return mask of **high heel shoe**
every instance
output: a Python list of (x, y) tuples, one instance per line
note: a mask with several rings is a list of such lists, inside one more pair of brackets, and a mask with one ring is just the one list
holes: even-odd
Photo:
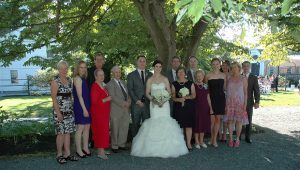
[(240, 141), (238, 140), (236, 140), (234, 144), (234, 147), (239, 147), (240, 145)]
[(96, 156), (104, 160), (107, 160), (108, 158), (105, 154), (101, 155), (103, 154), (99, 154)]
[(87, 156), (85, 154), (81, 155), (77, 152), (76, 151), (76, 155), (81, 158), (86, 158)]
[(90, 153), (88, 153), (84, 150), (82, 148), (82, 152), (88, 157), (92, 156), (91, 155), (91, 151)]

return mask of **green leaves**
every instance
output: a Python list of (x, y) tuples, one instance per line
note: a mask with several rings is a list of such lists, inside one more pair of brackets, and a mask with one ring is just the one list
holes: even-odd
[(291, 7), (295, 1), (296, 0), (284, 0), (283, 4), (282, 2), (281, 15), (286, 15), (287, 14), (291, 11)]
[(204, 0), (181, 0), (180, 2), (179, 0), (175, 6), (175, 13), (179, 13), (178, 14), (176, 22), (179, 23), (186, 15), (192, 20), (193, 24), (195, 24), (199, 21), (203, 14), (204, 8), (206, 4), (206, 1)]
[(211, 3), (212, 7), (216, 13), (220, 12), (222, 8), (222, 1), (220, 0), (211, 0)]

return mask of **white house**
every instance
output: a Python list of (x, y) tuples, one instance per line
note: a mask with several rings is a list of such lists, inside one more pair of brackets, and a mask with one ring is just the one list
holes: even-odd
[[(25, 66), (23, 65), (25, 61), (34, 56), (48, 57), (47, 56), (47, 51), (46, 47), (41, 47), (43, 48), (37, 49), (35, 50), (30, 53), (27, 53), (25, 57), (22, 59), (17, 61), (13, 61), (10, 65), (6, 67), (2, 67), (0, 62), (0, 96), (11, 95), (17, 95), (26, 94), (28, 93), (27, 88), (27, 77), (30, 75), (34, 75), (38, 72), (37, 71), (41, 69), (39, 66)], [(17, 31), (10, 33), (15, 35), (19, 35), (21, 33), (18, 31)], [(30, 41), (29, 39), (28, 42)]]

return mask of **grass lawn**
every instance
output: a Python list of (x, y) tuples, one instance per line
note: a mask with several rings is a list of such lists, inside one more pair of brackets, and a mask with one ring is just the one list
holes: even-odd
[(52, 113), (52, 101), (50, 96), (16, 96), (14, 97), (0, 97), (0, 108), (2, 105), (2, 110), (4, 110), (15, 113), (23, 117), (47, 117), (51, 115)]
[[(0, 106), (2, 106), (2, 110), (4, 110), (15, 113), (23, 117), (47, 117), (52, 115), (52, 101), (50, 97), (51, 96), (17, 96), (15, 97), (0, 97)], [(295, 91), (281, 91), (277, 93), (273, 93), (269, 95), (261, 95), (261, 106), (263, 107), (276, 106), (300, 106), (300, 95)]]
[(280, 91), (277, 93), (272, 93), (269, 95), (261, 95), (261, 103), (260, 105), (264, 107), (273, 106), (300, 106), (300, 96), (297, 91)]

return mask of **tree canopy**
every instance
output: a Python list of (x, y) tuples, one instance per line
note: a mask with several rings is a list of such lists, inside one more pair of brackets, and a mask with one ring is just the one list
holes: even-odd
[[(224, 41), (217, 33), (222, 26), (231, 23), (244, 21), (246, 15), (250, 16), (248, 22), (259, 23), (268, 22), (270, 27), (280, 33), (284, 32), (289, 35), (285, 45), (292, 50), (299, 49), (299, 23), (299, 2), (291, 0), (280, 1), (274, 0), (265, 1), (243, 0), (212, 0), (208, 1), (196, 0), (85, 0), (78, 1), (67, 0), (38, 0), (24, 1), (8, 0), (0, 2), (0, 37), (1, 41), (0, 48), (0, 61), (5, 67), (12, 61), (20, 59), (27, 53), (44, 46), (48, 48), (48, 59), (37, 55), (24, 64), (34, 64), (46, 67), (52, 66), (59, 60), (63, 59), (73, 62), (79, 58), (91, 57), (96, 52), (102, 52), (108, 55), (108, 63), (127, 65), (133, 64), (137, 55), (146, 54), (150, 59), (158, 58), (169, 64), (171, 57), (180, 55), (186, 65), (188, 56), (195, 55), (200, 59), (200, 65), (207, 69), (210, 56), (229, 56), (233, 53), (240, 55), (247, 55), (247, 48), (240, 43)], [(20, 35), (16, 35), (13, 31), (20, 31)]]

